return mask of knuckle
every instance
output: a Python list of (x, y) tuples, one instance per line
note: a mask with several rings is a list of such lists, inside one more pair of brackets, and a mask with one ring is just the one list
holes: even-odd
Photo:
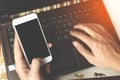
[(96, 47), (100, 48), (104, 47), (104, 45), (105, 43), (101, 41), (98, 42)]
[(93, 47), (97, 47), (98, 45), (98, 41), (97, 40), (93, 40), (95, 41), (91, 44), (92, 46)]
[(94, 43), (92, 45), (92, 49), (95, 50), (95, 49), (103, 47), (104, 43), (103, 41), (94, 41)]

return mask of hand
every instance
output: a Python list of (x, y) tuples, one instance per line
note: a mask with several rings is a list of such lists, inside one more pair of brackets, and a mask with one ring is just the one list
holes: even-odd
[[(29, 68), (28, 63), (27, 65), (26, 59), (25, 59), (20, 46), (18, 41), (15, 35), (14, 51), (15, 55), (16, 72), (17, 72), (20, 79), (23, 80), (44, 80), (44, 78), (42, 74), (40, 73), (41, 65), (41, 59), (40, 58), (36, 58), (32, 60), (31, 68)], [(49, 63), (46, 67), (46, 71), (49, 73), (50, 71), (49, 67), (50, 67)], [(52, 44), (48, 44), (49, 47), (52, 47)]]
[[(100, 67), (109, 68), (115, 70), (120, 71), (120, 48), (119, 43), (116, 42), (113, 36), (111, 36), (111, 34), (106, 31), (102, 25), (89, 23), (87, 24), (79, 24), (75, 26), (74, 25), (74, 29), (78, 29), (78, 30), (74, 30), (70, 32), (71, 34), (72, 35), (77, 38), (84, 42), (91, 50), (91, 51), (88, 50), (81, 45), (82, 44), (76, 41), (73, 41), (73, 44), (80, 53), (92, 64)], [(86, 33), (84, 33), (80, 31), (77, 31), (80, 30), (81, 30), (85, 32)]]

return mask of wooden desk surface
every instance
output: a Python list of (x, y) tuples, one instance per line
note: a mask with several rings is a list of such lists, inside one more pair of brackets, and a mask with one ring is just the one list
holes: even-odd
[(4, 59), (2, 51), (2, 48), (0, 44), (0, 80), (8, 80), (7, 77), (5, 65)]

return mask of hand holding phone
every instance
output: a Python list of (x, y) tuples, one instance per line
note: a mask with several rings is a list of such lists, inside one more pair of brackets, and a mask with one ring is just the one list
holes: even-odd
[(20, 43), (20, 45), (24, 54), (25, 57), (29, 65), (30, 64), (31, 64), (33, 58), (38, 58), (38, 57), (42, 58), (43, 65), (44, 64), (45, 64), (51, 61), (52, 61), (52, 57), (51, 52), (47, 44), (47, 42), (46, 38), (44, 34), (44, 32), (37, 16), (37, 14), (33, 13), (28, 15), (12, 20), (14, 21), (12, 21), (13, 27), (14, 29), (18, 39)]

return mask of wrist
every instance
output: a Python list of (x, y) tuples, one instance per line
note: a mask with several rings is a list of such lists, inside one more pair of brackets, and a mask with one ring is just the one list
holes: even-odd
[[(118, 71), (120, 72), (120, 60), (119, 62), (120, 56), (118, 60), (117, 58), (114, 62), (111, 63), (111, 66), (110, 66), (113, 70)], [(112, 65), (112, 63), (113, 63), (113, 64)]]

